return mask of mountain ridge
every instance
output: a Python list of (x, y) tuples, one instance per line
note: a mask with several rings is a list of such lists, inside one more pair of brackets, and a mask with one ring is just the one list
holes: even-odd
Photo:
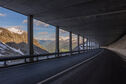
[[(2, 51), (0, 53), (4, 52), (5, 52), (5, 50), (7, 50), (11, 49), (11, 50), (7, 52), (10, 52), (10, 53), (6, 54), (9, 55), (7, 56), (14, 55), (22, 55), (18, 53), (19, 54), (15, 53), (16, 54), (10, 54), (11, 52), (13, 53), (15, 52), (12, 52), (12, 50), (14, 47), (15, 50), (19, 50), (23, 53), (25, 54), (23, 55), (27, 55), (28, 53), (28, 42), (27, 38), (28, 40), (27, 36), (27, 32), (20, 30), (22, 31), (18, 30), (15, 31), (13, 33), (12, 30), (9, 29), (9, 30), (5, 28), (0, 27), (0, 40), (1, 46), (8, 46), (7, 48), (9, 48)], [(43, 45), (42, 47), (36, 39), (33, 39), (34, 47), (34, 51), (35, 53), (33, 54), (37, 54), (48, 53), (43, 47)], [(6, 53), (2, 54), (4, 55)], [(0, 48), (2, 49), (3, 47)]]

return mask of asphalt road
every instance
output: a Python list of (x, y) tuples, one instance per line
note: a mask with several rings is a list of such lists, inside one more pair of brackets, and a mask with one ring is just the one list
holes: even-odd
[(104, 49), (104, 52), (100, 54), (95, 58), (91, 60), (86, 63), (85, 63), (77, 68), (72, 70), (71, 71), (64, 74), (57, 78), (52, 81), (45, 83), (46, 84), (126, 84), (126, 78), (125, 80), (126, 74), (126, 68), (124, 68), (125, 64), (123, 65), (122, 59), (115, 53), (111, 51)]
[(96, 50), (92, 50), (81, 54), (70, 56), (54, 59), (51, 59), (38, 62), (30, 64), (21, 65), (7, 68), (2, 69), (4, 68), (1, 68), (0, 71), (0, 84), (35, 84), (53, 75), (55, 75), (55, 74), (60, 72), (70, 67), (87, 59), (102, 51), (102, 49), (94, 49)]

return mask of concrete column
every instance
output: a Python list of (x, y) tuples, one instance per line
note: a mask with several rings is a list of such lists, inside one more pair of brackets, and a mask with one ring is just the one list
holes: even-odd
[[(34, 54), (33, 43), (33, 15), (29, 15), (28, 18), (27, 22), (28, 20), (28, 43), (29, 51), (29, 55), (33, 55)], [(30, 62), (33, 62), (34, 61), (33, 58), (30, 58)]]
[(97, 47), (97, 43), (95, 41), (95, 50)]
[(78, 33), (77, 37), (78, 41), (77, 40), (78, 44), (78, 51), (80, 54), (80, 35)]
[(100, 48), (100, 44), (98, 42), (98, 48)]
[(93, 49), (92, 40), (91, 42), (91, 49)]
[(86, 48), (88, 51), (89, 47), (89, 42), (87, 37), (87, 43), (86, 41), (87, 45), (86, 43)]
[(91, 43), (89, 39), (89, 49), (91, 49)]
[(92, 47), (93, 50), (93, 42), (94, 44), (93, 40), (91, 43)]
[(85, 49), (84, 46), (84, 35), (83, 38), (83, 51)]
[(57, 26), (56, 29), (56, 52), (57, 54), (58, 52), (57, 57), (59, 57), (59, 26)]
[(89, 49), (91, 49), (91, 43), (89, 39)]
[(72, 32), (69, 32), (69, 47), (70, 55), (72, 55)]

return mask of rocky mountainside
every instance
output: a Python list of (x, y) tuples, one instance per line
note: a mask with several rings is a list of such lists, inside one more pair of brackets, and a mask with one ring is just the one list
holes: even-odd
[[(28, 41), (27, 41), (27, 32), (18, 29), (15, 29), (15, 28), (8, 28), (7, 30), (6, 28), (0, 28), (0, 44), (5, 46), (9, 46), (7, 47), (8, 49), (14, 48), (14, 49), (19, 50), (25, 55), (25, 54), (28, 54), (28, 45), (27, 44)], [(49, 53), (41, 46), (37, 40), (34, 39), (34, 52), (35, 54)], [(7, 55), (20, 55), (20, 53), (16, 54), (17, 52), (15, 53), (12, 50), (7, 51), (7, 50), (4, 50), (4, 52), (5, 52), (3, 55), (6, 55), (5, 53), (9, 53), (9, 54), (7, 54)], [(0, 51), (0, 53), (2, 55), (1, 53), (3, 52), (3, 51)], [(1, 50), (3, 47), (0, 48)], [(10, 46), (11, 48), (9, 48)], [(12, 54), (10, 54), (11, 52)], [(6, 52), (5, 52), (6, 51)], [(10, 53), (9, 53), (10, 52)]]
[(20, 49), (16, 49), (7, 45), (7, 44), (0, 42), (0, 56), (7, 56), (20, 55), (24, 55), (24, 54)]

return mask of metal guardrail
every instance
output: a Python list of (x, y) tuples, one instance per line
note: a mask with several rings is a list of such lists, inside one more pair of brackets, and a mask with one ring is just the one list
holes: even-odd
[[(23, 63), (19, 63), (19, 64), (32, 63), (30, 62), (32, 61), (27, 61), (27, 59), (33, 58), (33, 61), (32, 62), (41, 61), (39, 58), (39, 57), (43, 57), (46, 56), (47, 58), (45, 59), (50, 59), (49, 56), (55, 55), (54, 59), (55, 58), (58, 58), (58, 56), (55, 56), (59, 54), (59, 57), (61, 57), (63, 56), (61, 55), (66, 56), (70, 55), (70, 53), (75, 54), (84, 52), (86, 50), (82, 50), (78, 51), (67, 52), (53, 53), (42, 54), (36, 55), (28, 55), (16, 56), (2, 57), (0, 57), (0, 62), (4, 62), (3, 66), (0, 66), (1, 67), (6, 67), (11, 66), (7, 64), (7, 61), (18, 60), (22, 59), (23, 60), (25, 61)], [(35, 61), (34, 58), (38, 59)], [(14, 64), (12, 65), (16, 65), (18, 64)], [(64, 54), (66, 55), (63, 55)]]

